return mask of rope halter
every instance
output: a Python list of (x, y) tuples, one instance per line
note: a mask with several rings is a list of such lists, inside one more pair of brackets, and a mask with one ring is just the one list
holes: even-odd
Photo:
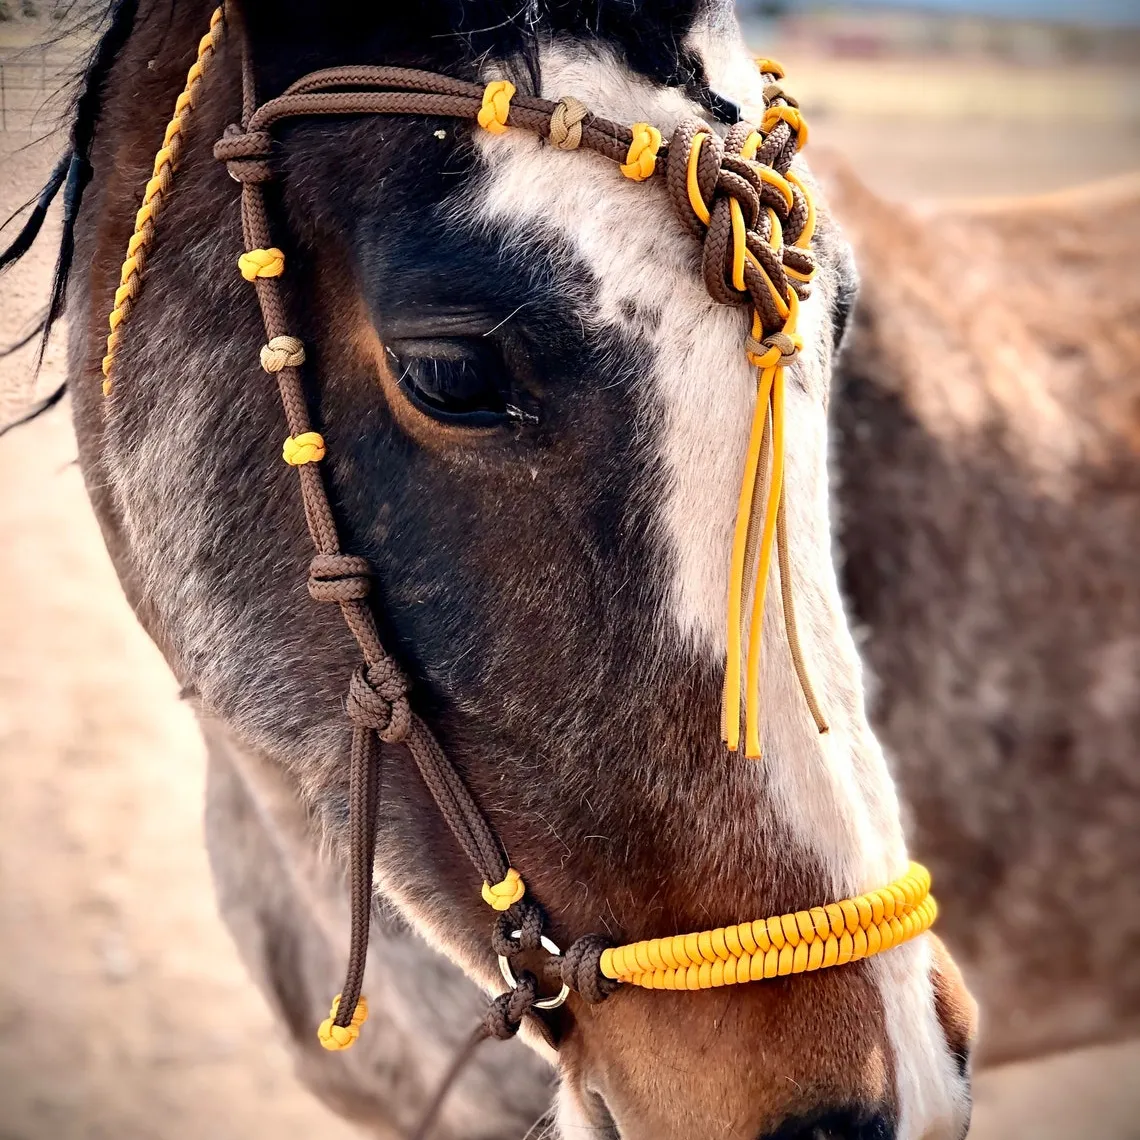
[[(351, 935), (345, 982), (318, 1034), (323, 1046), (338, 1051), (355, 1043), (368, 1010), (361, 994), (371, 913), (378, 802), (379, 743), (405, 748), (481, 884), (482, 897), (497, 914), (490, 938), (510, 988), (493, 1001), (479, 1033), (510, 1037), (536, 1008), (553, 1008), (573, 989), (586, 1002), (602, 1001), (621, 984), (657, 989), (698, 989), (816, 970), (871, 955), (921, 933), (936, 917), (927, 873), (916, 865), (889, 887), (838, 903), (728, 927), (615, 947), (596, 933), (577, 938), (563, 954), (544, 934), (545, 919), (462, 779), (409, 703), (407, 679), (382, 644), (367, 600), (372, 572), (366, 559), (344, 552), (321, 472), (327, 441), (312, 427), (300, 371), (305, 362), (304, 344), (286, 331), (287, 310), (281, 284), (287, 260), (271, 240), (263, 184), (273, 178), (272, 127), (283, 118), (329, 114), (402, 114), (448, 116), (473, 122), (493, 136), (524, 128), (563, 150), (588, 149), (609, 159), (633, 182), (659, 180), (684, 228), (701, 243), (701, 273), (714, 300), (748, 310), (752, 321), (742, 349), (756, 372), (757, 395), (740, 493), (730, 572), (728, 646), (721, 728), (729, 750), (739, 749), (743, 690), (746, 756), (759, 757), (758, 673), (763, 606), (774, 551), (778, 556), (785, 631), (806, 702), (821, 733), (828, 730), (804, 666), (792, 602), (783, 492), (785, 372), (803, 349), (796, 322), (816, 267), (811, 247), (816, 214), (810, 192), (789, 165), (808, 138), (803, 116), (777, 83), (784, 71), (772, 61), (761, 60), (767, 106), (759, 127), (738, 123), (722, 138), (704, 121), (682, 121), (667, 144), (652, 123), (623, 126), (596, 115), (570, 95), (555, 103), (519, 92), (505, 79), (481, 85), (410, 68), (338, 67), (306, 75), (275, 100), (256, 106), (252, 68), (244, 55), (242, 125), (230, 127), (213, 151), (241, 186), (244, 251), (237, 261), (242, 277), (255, 287), (265, 327), (260, 366), (277, 382), (288, 427), (282, 459), (297, 469), (306, 519), (315, 549), (307, 585), (313, 601), (337, 605), (364, 659), (350, 677), (345, 707), (353, 726), (349, 776)], [(172, 182), (201, 83), (217, 52), (225, 25), (221, 7), (214, 12), (154, 164), (116, 291), (103, 367), (105, 396), (111, 393), (115, 356), (140, 286), (158, 215)], [(511, 969), (512, 957), (547, 949), (547, 976), (563, 986), (556, 998), (541, 998), (535, 974)]]

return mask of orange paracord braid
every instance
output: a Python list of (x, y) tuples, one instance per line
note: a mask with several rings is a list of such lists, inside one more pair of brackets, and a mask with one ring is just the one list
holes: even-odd
[(929, 929), (937, 914), (937, 906), (930, 892), (930, 874), (923, 866), (913, 862), (905, 875), (887, 887), (837, 903), (713, 930), (634, 943), (603, 951), (600, 965), (604, 977), (651, 989), (696, 990), (796, 974), (856, 961), (897, 945)]
[(184, 88), (177, 98), (173, 116), (166, 129), (162, 145), (155, 157), (152, 176), (146, 185), (142, 203), (137, 213), (109, 320), (110, 328), (102, 364), (104, 397), (110, 393), (112, 385), (111, 371), (123, 328), (129, 318), (133, 303), (140, 291), (146, 256), (154, 236), (155, 224), (171, 186), (183, 149), (182, 133), (194, 108), (201, 84), (212, 62), (224, 31), (223, 8), (219, 5), (212, 14), (208, 31), (200, 40), (196, 58), (189, 70)]

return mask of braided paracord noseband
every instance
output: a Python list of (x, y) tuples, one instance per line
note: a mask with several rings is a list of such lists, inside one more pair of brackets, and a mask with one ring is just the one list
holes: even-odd
[[(693, 119), (680, 123), (667, 145), (650, 123), (625, 127), (594, 115), (569, 95), (556, 103), (520, 93), (505, 79), (482, 86), (424, 71), (383, 67), (343, 67), (314, 72), (258, 108), (251, 68), (243, 52), (243, 124), (229, 129), (213, 150), (241, 186), (244, 251), (238, 259), (239, 271), (256, 289), (268, 340), (259, 353), (264, 371), (276, 378), (289, 430), (282, 457), (298, 470), (306, 520), (315, 549), (308, 585), (313, 600), (337, 605), (364, 658), (350, 678), (346, 707), (353, 724), (349, 796), (352, 930), (345, 983), (318, 1035), (325, 1048), (344, 1049), (355, 1043), (368, 1010), (360, 993), (367, 950), (377, 815), (379, 742), (405, 745), (450, 829), (482, 881), (483, 899), (500, 914), (491, 942), (514, 985), (493, 1002), (479, 1034), (509, 1037), (536, 1007), (551, 1008), (564, 998), (539, 999), (538, 979), (524, 971), (511, 976), (504, 965), (515, 955), (544, 948), (553, 955), (544, 973), (591, 1002), (604, 1000), (619, 983), (662, 989), (698, 989), (805, 972), (857, 960), (918, 935), (937, 915), (926, 871), (917, 865), (888, 887), (843, 902), (716, 930), (613, 947), (599, 934), (579, 937), (562, 956), (544, 934), (545, 920), (458, 774), (408, 702), (406, 678), (381, 644), (367, 599), (371, 573), (367, 560), (343, 552), (319, 468), (327, 443), (311, 427), (299, 370), (305, 359), (304, 344), (289, 334), (280, 282), (286, 257), (271, 241), (261, 184), (274, 178), (271, 129), (282, 119), (312, 115), (403, 114), (465, 118), (493, 135), (521, 127), (564, 150), (588, 149), (617, 163), (623, 176), (638, 182), (658, 177), (683, 224), (702, 243), (702, 273), (710, 294), (720, 303), (750, 307), (753, 321), (745, 352), (757, 370), (758, 390), (733, 550), (723, 728), (729, 749), (739, 748), (744, 601), (752, 593), (745, 691), (745, 754), (758, 757), (757, 673), (762, 610), (773, 548), (777, 549), (785, 627), (802, 690), (821, 732), (827, 729), (803, 664), (791, 600), (782, 481), (784, 372), (802, 347), (795, 323), (815, 269), (811, 245), (816, 216), (809, 191), (789, 167), (808, 134), (799, 110), (776, 83), (784, 72), (769, 60), (757, 61), (766, 79), (766, 110), (759, 127), (737, 123), (723, 140), (705, 123)], [(182, 134), (225, 25), (221, 8), (214, 13), (155, 163), (115, 298), (104, 368), (104, 394), (110, 394), (115, 351), (139, 289), (156, 219), (181, 154)], [(766, 488), (764, 512), (754, 508)]]

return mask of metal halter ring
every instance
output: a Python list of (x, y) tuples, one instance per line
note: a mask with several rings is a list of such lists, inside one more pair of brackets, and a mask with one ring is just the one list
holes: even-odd
[[(535, 1009), (549, 1010), (557, 1008), (565, 1003), (570, 993), (570, 987), (564, 983), (559, 993), (553, 997), (534, 1001)], [(512, 990), (516, 988), (517, 982), (511, 969), (508, 957), (499, 954), (498, 961), (501, 974), (505, 981)], [(542, 948), (552, 957), (561, 957), (561, 949), (548, 937), (543, 935), (540, 940)], [(510, 933), (511, 940), (521, 940), (522, 931), (517, 929)]]

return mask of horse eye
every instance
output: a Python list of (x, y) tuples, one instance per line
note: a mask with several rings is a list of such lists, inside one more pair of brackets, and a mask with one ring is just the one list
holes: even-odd
[(535, 418), (523, 412), (512, 399), (512, 386), (506, 365), (497, 346), (485, 338), (453, 338), (444, 340), (409, 340), (392, 342), (387, 347), (391, 367), (402, 392), (418, 410), (445, 424), (472, 427), (491, 427), (510, 421), (531, 421)]

